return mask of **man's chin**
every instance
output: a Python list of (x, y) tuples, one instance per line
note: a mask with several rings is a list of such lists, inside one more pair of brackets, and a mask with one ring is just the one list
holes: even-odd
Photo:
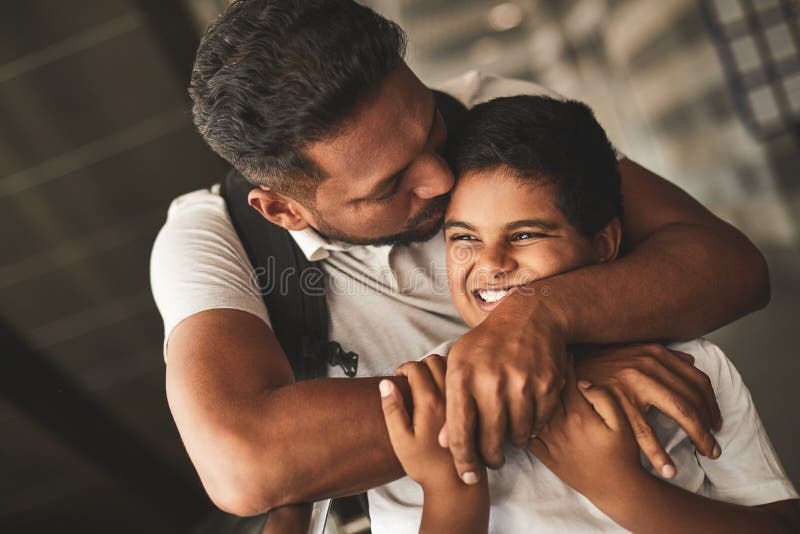
[(424, 242), (429, 240), (439, 233), (443, 220), (443, 215), (434, 218), (417, 226), (413, 229), (407, 230), (401, 233), (372, 240), (369, 244), (374, 246), (393, 245), (406, 245), (418, 242)]
[(440, 231), (443, 220), (443, 214), (440, 214), (416, 226), (412, 229), (405, 230), (400, 233), (382, 237), (364, 238), (345, 234), (329, 228), (321, 229), (312, 227), (317, 233), (326, 238), (348, 244), (362, 246), (406, 245), (411, 243), (428, 241)]

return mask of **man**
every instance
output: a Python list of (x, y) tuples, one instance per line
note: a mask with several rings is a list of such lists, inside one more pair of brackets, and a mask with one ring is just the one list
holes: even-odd
[[(243, 0), (208, 28), (199, 48), (190, 89), (196, 126), (211, 147), (255, 185), (247, 200), (264, 218), (289, 230), (308, 259), (319, 263), (325, 273), (331, 337), (361, 355), (358, 378), (297, 382), (268, 322), (282, 310), (266, 309), (251, 281), (252, 269), (216, 188), (177, 198), (154, 247), (151, 270), (154, 296), (164, 318), (168, 400), (186, 448), (211, 498), (219, 507), (240, 515), (252, 515), (282, 505), (356, 493), (400, 477), (404, 473), (391, 448), (376, 392), (380, 375), (446, 339), (461, 337), (449, 353), (447, 374), (447, 422), (440, 441), (450, 447), (458, 474), (466, 484), (476, 483), (482, 462), (499, 468), (505, 436), (520, 447), (547, 422), (562, 388), (567, 344), (601, 344), (697, 337), (766, 304), (770, 293), (762, 255), (738, 231), (719, 220), (676, 187), (625, 158), (619, 161), (625, 205), (623, 236), (627, 256), (612, 264), (589, 267), (535, 282), (503, 299), (489, 319), (469, 332), (435, 278), (445, 258), (439, 226), (453, 176), (441, 155), (448, 129), (432, 94), (403, 63), (404, 36), (397, 26), (350, 0)], [(643, 418), (650, 404), (677, 420), (706, 457), (720, 454), (711, 430), (720, 422), (706, 376), (658, 345), (611, 349), (576, 363), (578, 376), (610, 388), (631, 422), (640, 445), (658, 472), (673, 477), (675, 468)], [(543, 92), (538, 86), (472, 74), (442, 88), (467, 106), (503, 94)]]

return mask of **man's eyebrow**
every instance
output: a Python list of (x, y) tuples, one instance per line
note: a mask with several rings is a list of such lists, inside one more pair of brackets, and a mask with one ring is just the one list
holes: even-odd
[[(370, 193), (358, 200), (368, 200), (381, 195), (390, 185), (401, 178), (410, 165), (410, 161), (406, 166), (383, 179), (370, 190)], [(425, 146), (429, 142), (435, 130), (437, 120), (438, 108), (432, 91), (430, 96), (433, 100), (433, 113), (425, 142)]]
[(444, 224), (444, 229), (446, 230), (450, 228), (461, 228), (472, 231), (476, 231), (475, 227), (466, 222), (457, 220), (447, 220)]
[(524, 220), (519, 220), (511, 222), (505, 225), (505, 230), (512, 230), (525, 227), (536, 227), (552, 231), (559, 229), (560, 225), (554, 222), (542, 219), (526, 219)]

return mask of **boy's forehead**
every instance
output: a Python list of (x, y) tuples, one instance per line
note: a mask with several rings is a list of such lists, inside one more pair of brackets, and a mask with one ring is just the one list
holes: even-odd
[(476, 226), (493, 226), (524, 219), (545, 219), (561, 223), (565, 222), (565, 217), (557, 206), (555, 185), (544, 181), (528, 180), (514, 175), (503, 168), (484, 171), (470, 171), (459, 177), (453, 191), (445, 218), (476, 222)]

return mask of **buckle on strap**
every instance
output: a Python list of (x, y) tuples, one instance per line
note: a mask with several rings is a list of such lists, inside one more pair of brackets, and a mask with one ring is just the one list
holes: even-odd
[(333, 367), (339, 366), (347, 377), (352, 377), (356, 376), (359, 356), (356, 352), (345, 352), (338, 342), (332, 341), (327, 343), (323, 347), (323, 353), (328, 364)]

